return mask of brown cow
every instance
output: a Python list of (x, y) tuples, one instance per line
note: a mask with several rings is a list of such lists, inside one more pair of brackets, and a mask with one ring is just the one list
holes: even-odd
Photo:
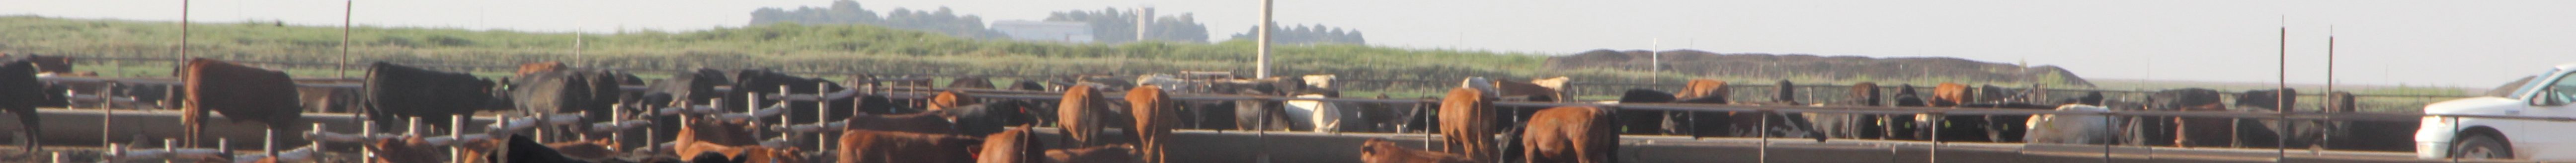
[(696, 144), (708, 144), (715, 147), (750, 146), (758, 145), (759, 141), (749, 129), (747, 124), (736, 122), (727, 122), (719, 120), (706, 120), (710, 118), (701, 118), (691, 116), (681, 118), (682, 124), (687, 126), (681, 128), (677, 135), (673, 140), (672, 154), (686, 158), (691, 158), (695, 155), (708, 151), (718, 151), (726, 148), (698, 148), (707, 146), (700, 146)]
[(1404, 148), (1392, 142), (1379, 138), (1372, 138), (1363, 142), (1361, 149), (1361, 160), (1365, 163), (1472, 163), (1479, 162), (1474, 159), (1453, 154)]
[(986, 136), (976, 159), (978, 163), (1018, 163), (1033, 162), (1046, 157), (1046, 151), (1043, 143), (1032, 139), (1035, 137), (1030, 135), (1027, 126), (1014, 127)]
[(985, 143), (981, 140), (969, 136), (862, 130), (845, 130), (839, 138), (840, 150), (832, 152), (841, 163), (950, 163), (973, 162), (975, 158), (972, 149)]
[(929, 102), (928, 110), (943, 110), (973, 103), (976, 99), (967, 95), (963, 91), (951, 90), (949, 91), (943, 91), (938, 93), (931, 98)]
[(1109, 145), (1107, 146), (1101, 146), (1070, 149), (1048, 150), (1045, 152), (1047, 162), (1054, 163), (1122, 163), (1137, 162), (1138, 159), (1134, 152), (1134, 148), (1130, 145)]
[[(1729, 126), (1731, 112), (1667, 112), (1663, 118), (1663, 132), (1673, 134), (1687, 134), (1696, 136), (1711, 135), (1727, 135), (1730, 130), (1724, 129)], [(1732, 102), (1729, 95), (1732, 91), (1725, 81), (1709, 79), (1695, 79), (1688, 82), (1684, 90), (1675, 94), (1678, 103), (1709, 104), (1728, 104)]]
[(1495, 116), (1472, 116), (1476, 115), (1492, 115), (1492, 98), (1484, 97), (1485, 93), (1471, 88), (1460, 87), (1452, 89), (1442, 101), (1440, 111), (1440, 131), (1447, 143), (1443, 145), (1444, 150), (1454, 154), (1464, 155), (1473, 158), (1491, 158), (1499, 153), (1494, 149), (1495, 141), (1491, 138), (1496, 132), (1493, 126)]
[(1134, 127), (1127, 129), (1135, 132), (1140, 145), (1141, 158), (1143, 162), (1152, 163), (1159, 163), (1164, 162), (1164, 146), (1171, 134), (1171, 129), (1176, 128), (1180, 122), (1174, 113), (1178, 108), (1171, 103), (1160, 86), (1152, 85), (1147, 85), (1130, 89), (1126, 94), (1131, 107), (1130, 111), (1134, 118)]
[[(1134, 122), (1131, 116), (1110, 116), (1119, 111), (1109, 105), (1107, 100), (1101, 98), (1096, 87), (1090, 84), (1079, 84), (1065, 90), (1065, 94), (1058, 104), (1058, 126), (1068, 138), (1072, 139), (1071, 144), (1081, 146), (1086, 146), (1099, 144), (1105, 141), (1099, 137), (1101, 131), (1104, 126), (1129, 126)], [(1135, 130), (1125, 130), (1125, 132), (1132, 132)]]
[(415, 137), (392, 138), (384, 138), (375, 140), (366, 147), (377, 154), (372, 158), (368, 158), (373, 162), (396, 163), (431, 163), (440, 162), (440, 160), (446, 160), (447, 156), (437, 154), (447, 150), (434, 147), (429, 147), (424, 139), (414, 136)]
[(547, 72), (571, 68), (564, 63), (557, 61), (547, 61), (545, 62), (528, 63), (520, 65), (515, 74), (513, 75), (521, 76), (541, 72)]
[(947, 117), (941, 116), (943, 112), (935, 111), (931, 112), (891, 115), (864, 115), (852, 116), (845, 121), (846, 125), (843, 129), (885, 131), (937, 134), (956, 134), (955, 124)]
[(1975, 101), (1974, 97), (1970, 95), (1970, 91), (1968, 86), (1961, 84), (1944, 82), (1936, 86), (1930, 104), (1931, 107), (1950, 107), (1964, 104)]
[(1528, 162), (1613, 162), (1619, 137), (1611, 109), (1585, 106), (1567, 106), (1546, 109), (1535, 113), (1528, 122), (1521, 141), (1528, 147), (1523, 151)]
[[(186, 86), (187, 100), (184, 104), (183, 122), (187, 131), (188, 144), (196, 144), (195, 138), (200, 138), (206, 115), (210, 111), (222, 114), (236, 123), (248, 121), (267, 125), (271, 129), (290, 129), (301, 116), (302, 112), (292, 79), (282, 72), (232, 64), (210, 59), (199, 58), (190, 60), (185, 69), (183, 77)], [(274, 131), (276, 132), (293, 133), (292, 131)]]
[(1688, 101), (1696, 99), (1703, 101), (1693, 102), (1683, 102), (1687, 103), (1718, 104), (1727, 104), (1730, 90), (1727, 86), (1727, 82), (1709, 79), (1695, 79), (1688, 82), (1685, 88), (1676, 94), (1676, 98), (1684, 101)]

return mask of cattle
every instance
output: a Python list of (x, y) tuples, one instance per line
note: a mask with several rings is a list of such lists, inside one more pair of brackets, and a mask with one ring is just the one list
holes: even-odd
[[(585, 114), (584, 123), (605, 122), (614, 113), (613, 106), (623, 100), (621, 96), (625, 94), (621, 86), (619, 77), (625, 74), (602, 70), (559, 67), (531, 72), (525, 69), (511, 82), (507, 92), (516, 109), (524, 113), (537, 114), (557, 114), (572, 113)], [(574, 125), (577, 129), (586, 131), (587, 125)]]
[(1949, 107), (1961, 105), (1976, 101), (1972, 95), (1969, 89), (1966, 85), (1945, 82), (1938, 85), (1934, 88), (1933, 95), (1929, 99), (1929, 106), (1934, 107)]
[[(1743, 137), (1763, 136), (1782, 137), (1812, 137), (1822, 141), (1823, 139), (1821, 131), (1812, 129), (1812, 125), (1806, 116), (1797, 116), (1790, 113), (1730, 112), (1723, 125), (1731, 128), (1719, 133), (1729, 135)], [(1772, 106), (1808, 106), (1805, 102), (1796, 101), (1795, 84), (1786, 80), (1781, 80), (1776, 82), (1771, 100), (1766, 102), (1740, 102), (1734, 103), (1741, 105)], [(1702, 121), (1709, 121), (1709, 119), (1703, 119)]]
[(1163, 90), (1157, 85), (1146, 85), (1137, 87), (1128, 91), (1126, 99), (1132, 108), (1128, 111), (1133, 115), (1132, 127), (1126, 129), (1136, 136), (1138, 141), (1142, 162), (1153, 163), (1165, 162), (1165, 146), (1170, 143), (1171, 129), (1175, 128), (1179, 122), (1177, 117), (1172, 113), (1179, 108), (1171, 103)]
[(1034, 140), (1035, 136), (1030, 134), (1027, 126), (1012, 127), (986, 136), (976, 155), (976, 163), (1016, 163), (1037, 162), (1037, 160), (1046, 158), (1047, 149), (1042, 142)]
[[(1841, 113), (1807, 113), (1808, 117), (1815, 125), (1815, 129), (1825, 133), (1820, 137), (1837, 138), (1866, 138), (1878, 135), (1880, 126), (1872, 123), (1878, 121), (1879, 116), (1871, 115), (1861, 115)], [(1876, 84), (1868, 81), (1852, 84), (1845, 100), (1821, 104), (1832, 106), (1858, 106), (1871, 107), (1880, 106), (1878, 102), (1881, 97)]]
[(963, 93), (965, 92), (954, 90), (937, 92), (929, 101), (928, 110), (942, 110), (957, 107), (976, 101), (976, 99)]
[[(1296, 121), (1291, 121), (1292, 128), (1307, 129), (1314, 132), (1341, 131), (1343, 126), (1345, 116), (1343, 107), (1334, 103), (1311, 100), (1286, 100), (1283, 104), (1287, 117)], [(1301, 93), (1293, 97), (1301, 98), (1338, 98), (1337, 93), (1325, 92), (1321, 93)]]
[[(1664, 120), (1665, 111), (1625, 111), (1619, 113), (1618, 117), (1620, 125), (1624, 134), (1657, 134), (1663, 127), (1662, 121)], [(1666, 93), (1649, 89), (1631, 89), (1624, 92), (1618, 102), (1622, 104), (1641, 103), (1668, 103), (1676, 100), (1676, 96), (1670, 93)]]
[(1485, 97), (1486, 93), (1476, 89), (1463, 87), (1451, 89), (1442, 100), (1440, 111), (1440, 133), (1444, 138), (1443, 150), (1472, 158), (1493, 158), (1500, 152), (1495, 150), (1494, 140), (1489, 137), (1496, 134), (1493, 116), (1474, 116), (1478, 115), (1493, 115), (1492, 98)]
[[(730, 80), (722, 71), (711, 69), (700, 68), (689, 71), (678, 71), (669, 78), (658, 80), (648, 85), (642, 98), (636, 101), (637, 105), (630, 108), (645, 108), (649, 109), (669, 107), (684, 107), (680, 105), (702, 105), (709, 104), (712, 100), (726, 95), (716, 91), (716, 86), (730, 85)], [(677, 131), (685, 124), (673, 123), (653, 123), (652, 131), (662, 131), (650, 133), (655, 140), (644, 140), (648, 142), (670, 142), (676, 133), (668, 131)], [(677, 116), (651, 116), (650, 120), (657, 122), (678, 122), (681, 117)]]
[(714, 89), (718, 86), (731, 85), (730, 79), (725, 77), (722, 71), (701, 68), (690, 71), (679, 71), (674, 73), (671, 78), (659, 80), (649, 85), (646, 91), (646, 98), (641, 101), (645, 104), (659, 106), (671, 106), (675, 103), (706, 104), (713, 99), (725, 96)]
[(962, 77), (954, 79), (951, 83), (946, 86), (946, 88), (957, 89), (992, 89), (996, 88), (992, 81), (986, 77), (980, 76), (972, 76), (968, 77)]
[[(2331, 127), (2328, 122), (2304, 120), (2251, 119), (2236, 119), (2236, 135), (2238, 146), (2252, 146), (2275, 145), (2291, 147), (2318, 147), (2328, 134), (2326, 128)], [(2319, 113), (2327, 110), (2297, 110), (2297, 93), (2296, 89), (2278, 89), (2276, 90), (2251, 90), (2238, 94), (2235, 106), (2244, 106), (2245, 110), (2239, 111), (2251, 111), (2257, 113), (2277, 113), (2284, 112)]]
[(1047, 91), (1048, 89), (1044, 85), (1039, 82), (1032, 80), (1021, 80), (1012, 83), (1010, 88), (1011, 90), (1030, 91)]
[[(2124, 126), (2133, 130), (2129, 131), (2130, 142), (2124, 143), (2131, 145), (2157, 146), (2178, 145), (2185, 145), (2187, 122), (2211, 123), (2202, 125), (2202, 129), (2217, 127), (2226, 127), (2224, 118), (2214, 119), (2204, 119), (2163, 116), (2139, 116), (2131, 119)], [(2226, 108), (2221, 105), (2220, 92), (2214, 90), (2195, 88), (2164, 90), (2152, 93), (2147, 98), (2147, 106), (2143, 108), (2150, 111), (2222, 111)], [(2232, 135), (2232, 133), (2223, 133), (2213, 134), (2209, 133), (2225, 130), (2199, 131), (2207, 137), (2214, 137)], [(2223, 138), (2203, 138), (2207, 139), (2225, 139)]]
[[(1064, 95), (1058, 105), (1058, 123), (1059, 129), (1065, 130), (1066, 138), (1072, 139), (1073, 144), (1086, 146), (1099, 144), (1103, 141), (1100, 136), (1103, 126), (1131, 126), (1134, 121), (1131, 116), (1116, 116), (1124, 109), (1111, 107), (1107, 100), (1102, 98), (1093, 85), (1084, 84), (1067, 88)], [(1121, 130), (1128, 132), (1133, 132), (1133, 130)]]
[[(1292, 123), (1285, 108), (1284, 103), (1265, 100), (1239, 100), (1231, 102), (1235, 109), (1231, 110), (1232, 116), (1232, 123), (1236, 130), (1299, 130)], [(1245, 95), (1285, 95), (1287, 90), (1294, 89), (1294, 85), (1276, 84), (1284, 82), (1273, 79), (1261, 80), (1238, 81), (1231, 84), (1221, 83), (1214, 87), (1221, 90), (1232, 90), (1232, 94)], [(1219, 113), (1227, 111), (1208, 111), (1200, 114), (1225, 116)]]
[[(724, 99), (724, 105), (767, 107), (786, 101), (764, 98), (759, 101), (748, 101), (747, 96), (763, 96), (780, 94), (782, 90), (793, 94), (821, 94), (840, 91), (847, 89), (828, 80), (795, 76), (769, 70), (751, 69), (734, 71), (732, 85), (733, 90)], [(802, 124), (834, 119), (839, 119), (855, 115), (857, 113), (847, 109), (852, 108), (846, 100), (850, 99), (830, 99), (833, 101), (817, 102), (786, 102), (789, 116), (767, 117), (762, 119), (763, 122), (778, 122), (780, 118), (785, 118), (790, 124)], [(813, 116), (821, 113), (822, 117)]]
[(494, 149), (482, 157), (484, 162), (501, 163), (532, 162), (559, 163), (586, 162), (591, 162), (592, 159), (579, 159), (568, 156), (558, 150), (544, 144), (537, 143), (533, 139), (523, 135), (510, 135), (505, 141), (507, 144)]
[(293, 81), (288, 75), (282, 72), (232, 64), (210, 59), (199, 58), (188, 61), (183, 77), (188, 99), (184, 106), (185, 110), (182, 117), (187, 133), (188, 143), (193, 145), (202, 131), (206, 117), (209, 112), (219, 113), (236, 123), (248, 121), (266, 125), (272, 129), (284, 129), (301, 124), (294, 122), (301, 118), (302, 112)]
[(35, 107), (55, 107), (68, 105), (68, 101), (60, 93), (56, 93), (37, 78), (37, 64), (28, 60), (20, 59), (0, 61), (0, 112), (16, 115), (20, 125), (27, 130), (23, 133), (30, 143), (22, 147), (28, 151), (36, 151), (40, 145), (42, 132), (38, 129), (41, 124)]
[(950, 163), (973, 162), (975, 158), (971, 150), (986, 143), (976, 137), (953, 135), (864, 130), (844, 130), (839, 137), (839, 149), (832, 152), (840, 163)]
[[(2118, 138), (2116, 133), (2112, 133), (2111, 118), (2100, 115), (2082, 114), (2047, 114), (2029, 117), (2027, 121), (2028, 131), (2024, 137), (2027, 143), (2095, 144), (2115, 144)], [(2090, 112), (2109, 112), (2108, 108), (2099, 106), (2078, 104), (2070, 104), (2057, 107), (2055, 111)]]
[(953, 122), (955, 127), (959, 134), (972, 135), (985, 135), (1000, 132), (1008, 126), (1029, 125), (1036, 123), (1035, 116), (1029, 114), (1032, 105), (1022, 101), (1002, 100), (964, 106), (954, 109), (939, 111)]
[[(96, 76), (93, 72), (88, 75), (77, 75), (82, 72), (75, 72), (73, 64), (74, 58), (65, 56), (37, 55), (18, 55), (17, 60), (30, 62), (38, 76)], [(13, 55), (7, 54), (0, 54), (0, 58), (7, 58)]]
[[(1413, 104), (1405, 103), (1337, 103), (1337, 105), (1348, 108), (1341, 110), (1350, 113), (1343, 115), (1344, 119), (1349, 119), (1353, 121), (1346, 121), (1342, 131), (1387, 132), (1400, 132), (1407, 124), (1420, 119), (1412, 119), (1414, 112), (1408, 108)], [(1387, 94), (1381, 93), (1372, 98), (1381, 100), (1392, 99)]]
[(699, 152), (694, 155), (687, 155), (687, 157), (708, 157), (709, 154), (719, 155), (731, 158), (732, 162), (763, 162), (786, 163), (794, 163), (805, 162), (797, 153), (801, 152), (794, 148), (770, 148), (759, 146), (723, 146), (706, 143), (697, 143), (695, 144), (687, 144), (694, 150)]
[(519, 65), (517, 70), (515, 71), (514, 75), (525, 75), (537, 73), (561, 70), (571, 68), (564, 63), (557, 61), (548, 61), (544, 62), (527, 63)]
[(619, 142), (614, 142), (607, 139), (597, 139), (586, 141), (575, 141), (551, 143), (542, 144), (546, 147), (555, 150), (562, 155), (570, 158), (586, 160), (603, 160), (614, 159), (624, 153), (615, 147), (620, 147)]
[[(1698, 137), (1724, 135), (1731, 135), (1732, 127), (1728, 122), (1733, 122), (1731, 115), (1735, 112), (1689, 112), (1667, 111), (1663, 120), (1664, 132), (1670, 134), (1686, 134)], [(1676, 94), (1677, 103), (1706, 104), (1732, 104), (1731, 95), (1732, 90), (1724, 81), (1708, 79), (1695, 79), (1688, 82), (1684, 90)]]
[(707, 120), (712, 118), (703, 118), (695, 116), (686, 116), (680, 123), (687, 125), (679, 130), (677, 136), (671, 141), (673, 154), (688, 158), (693, 155), (710, 149), (698, 149), (696, 144), (707, 144), (715, 146), (744, 146), (757, 145), (759, 140), (755, 136), (749, 125), (744, 122), (732, 122), (717, 120)]
[(921, 113), (886, 115), (864, 115), (848, 117), (844, 122), (848, 124), (842, 129), (885, 131), (937, 134), (958, 134), (957, 125), (939, 112), (926, 112)]
[(1475, 159), (1454, 154), (1405, 148), (1390, 141), (1380, 138), (1372, 138), (1364, 141), (1360, 150), (1360, 160), (1365, 163), (1476, 163)]
[(382, 138), (370, 141), (365, 148), (376, 153), (375, 157), (367, 158), (373, 162), (396, 163), (429, 163), (442, 162), (439, 160), (446, 160), (447, 156), (435, 154), (446, 150), (430, 146), (427, 141), (417, 136), (408, 136), (400, 138)]
[[(1943, 131), (1939, 136), (1944, 141), (1999, 142), (2019, 142), (2023, 140), (2028, 128), (2027, 126), (2030, 115), (1948, 115), (1943, 117), (1941, 126), (1935, 128)], [(2013, 102), (2002, 102), (2000, 103), (1970, 103), (1952, 107), (1961, 109), (1970, 108), (1993, 109), (2044, 110), (2058, 108), (2057, 105), (2036, 104)]]
[(1533, 114), (1522, 136), (1522, 145), (1526, 145), (1524, 152), (1525, 161), (1534, 162), (1614, 162), (1613, 158), (1616, 154), (1619, 137), (1614, 115), (1616, 111), (1608, 108), (1577, 106), (1568, 106), (1545, 109)]
[(440, 128), (452, 127), (449, 118), (437, 118), (470, 114), (478, 110), (507, 108), (499, 98), (500, 92), (493, 82), (462, 73), (442, 72), (396, 65), (383, 62), (376, 62), (370, 65), (370, 72), (364, 88), (364, 98), (368, 117), (380, 128), (396, 128), (404, 122), (402, 117), (418, 117), (423, 123)]
[[(1882, 138), (1888, 139), (1907, 140), (1926, 140), (1928, 133), (1920, 132), (1928, 123), (1917, 118), (1919, 114), (1894, 114), (1881, 116), (1882, 121), (1881, 128)], [(1891, 96), (1891, 101), (1893, 106), (1902, 107), (1924, 107), (1929, 106), (1923, 96), (1914, 91), (1915, 87), (1909, 84), (1900, 84), (1895, 94)]]
[(296, 91), (305, 112), (318, 112), (351, 113), (362, 108), (361, 101), (361, 90), (357, 88), (333, 87), (296, 87)]
[(1047, 150), (1045, 154), (1048, 163), (1121, 163), (1137, 162), (1141, 160), (1135, 155), (1135, 148), (1131, 145), (1108, 145), (1104, 146), (1098, 146), (1081, 148), (1067, 149)]

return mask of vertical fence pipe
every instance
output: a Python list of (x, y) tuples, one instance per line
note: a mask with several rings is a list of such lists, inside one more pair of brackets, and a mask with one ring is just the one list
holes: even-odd
[(1768, 163), (1768, 150), (1771, 143), (1769, 140), (1770, 134), (1769, 126), (1771, 119), (1774, 115), (1772, 110), (1766, 109), (1758, 112), (1762, 120), (1759, 124), (1760, 126), (1756, 127), (1758, 135), (1760, 141), (1757, 143), (1758, 147), (1758, 161)]

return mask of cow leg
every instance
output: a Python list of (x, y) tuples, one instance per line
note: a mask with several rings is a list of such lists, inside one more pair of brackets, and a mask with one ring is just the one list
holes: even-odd
[(37, 116), (34, 112), (23, 112), (19, 113), (16, 113), (25, 131), (20, 133), (25, 135), (20, 137), (26, 140), (23, 149), (31, 155), (40, 150), (41, 150), (43, 140), (41, 139), (42, 131), (39, 127), (42, 126)]

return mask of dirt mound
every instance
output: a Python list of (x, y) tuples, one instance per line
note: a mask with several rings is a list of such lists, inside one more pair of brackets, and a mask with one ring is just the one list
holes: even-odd
[[(1661, 52), (1664, 71), (1710, 76), (1759, 77), (1783, 78), (1794, 77), (1812, 77), (1842, 80), (1896, 81), (1919, 80), (1945, 82), (1982, 83), (2014, 82), (2028, 80), (2032, 82), (2064, 84), (2082, 87), (2094, 86), (2075, 74), (2057, 66), (2047, 65), (2025, 67), (2011, 63), (1986, 62), (1948, 57), (1907, 57), (1877, 58), (1858, 56), (1821, 56), (1805, 54), (1776, 54), (1746, 53), (1724, 54), (1687, 49)], [(1546, 61), (1547, 67), (1554, 69), (1595, 68), (1645, 71), (1654, 58), (1652, 52), (1641, 50), (1618, 51), (1603, 49), (1582, 52), (1572, 55), (1552, 57)]]

